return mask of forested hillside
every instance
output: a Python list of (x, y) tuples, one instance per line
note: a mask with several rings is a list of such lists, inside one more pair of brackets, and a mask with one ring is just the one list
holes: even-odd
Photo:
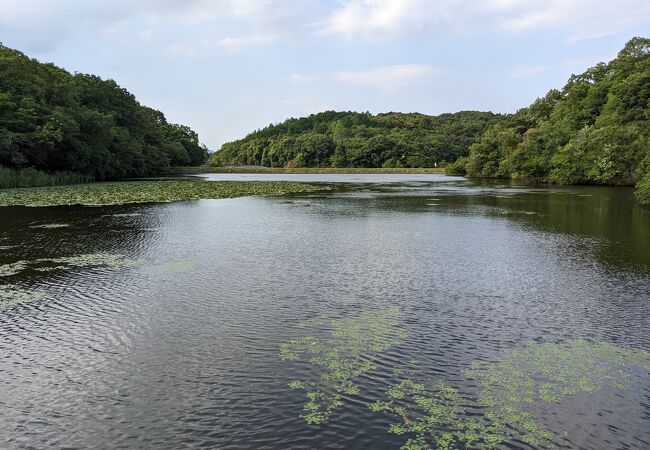
[(601, 63), (581, 74), (572, 76), (562, 90), (552, 90), (544, 97), (490, 128), (478, 143), (471, 147), (469, 157), (459, 160), (449, 170), (453, 173), (481, 177), (516, 178), (569, 184), (576, 183), (622, 185), (637, 185), (637, 196), (642, 202), (650, 203), (650, 39), (636, 38), (629, 41), (614, 60), (607, 64)]
[(63, 171), (79, 173), (97, 179), (112, 179), (153, 175), (172, 165), (199, 165), (207, 159), (207, 149), (200, 145), (197, 134), (186, 126), (168, 123), (161, 112), (140, 105), (132, 95), (113, 81), (86, 74), (72, 74), (51, 64), (42, 64), (18, 51), (0, 45), (0, 166), (16, 169), (33, 168), (48, 172)]
[(503, 116), (483, 112), (469, 111), (431, 116), (414, 113), (390, 113), (374, 115), (366, 113), (327, 111), (304, 118), (290, 119), (254, 132), (240, 140), (226, 144), (210, 158), (213, 165), (257, 165), (277, 167), (428, 167), (454, 161), (460, 157), (467, 155), (469, 147), (478, 140), (488, 126), (502, 120)]

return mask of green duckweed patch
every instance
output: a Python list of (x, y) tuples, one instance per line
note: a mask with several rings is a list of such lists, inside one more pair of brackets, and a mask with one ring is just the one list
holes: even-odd
[(34, 188), (6, 189), (0, 190), (0, 206), (30, 206), (34, 207), (45, 206), (77, 205), (96, 206), (176, 201), (183, 200), (216, 199), (245, 196), (273, 196), (325, 189), (325, 187), (299, 183), (277, 182), (237, 182), (233, 181), (215, 182), (196, 180), (150, 180), (146, 181), (108, 182)]
[(353, 395), (359, 393), (359, 387), (355, 382), (357, 377), (374, 369), (381, 353), (401, 343), (407, 336), (407, 332), (399, 327), (399, 311), (396, 307), (374, 312), (365, 312), (357, 317), (345, 319), (335, 319), (319, 318), (302, 324), (303, 328), (313, 328), (313, 331), (326, 334), (326, 337), (310, 335), (291, 339), (280, 346), (280, 355), (283, 360), (308, 362), (319, 375), (317, 380), (294, 380), (289, 383), (289, 387), (306, 391), (302, 418), (309, 424), (318, 424), (326, 422), (336, 410), (344, 404), (344, 395)]
[(555, 434), (540, 425), (530, 407), (538, 402), (557, 402), (580, 393), (593, 394), (605, 388), (626, 389), (630, 384), (630, 372), (634, 369), (650, 370), (650, 352), (621, 347), (605, 342), (591, 342), (580, 340), (571, 340), (563, 343), (530, 344), (522, 349), (511, 351), (495, 362), (474, 362), (464, 375), (479, 382), (479, 401), (489, 409), (492, 420), (507, 424), (516, 432), (519, 439), (533, 446), (552, 448)]
[(0, 311), (17, 305), (29, 303), (44, 299), (46, 295), (40, 292), (17, 289), (11, 286), (5, 285), (0, 285)]
[(389, 432), (399, 435), (412, 435), (401, 448), (405, 450), (475, 448), (494, 449), (505, 440), (504, 426), (500, 423), (492, 422), (481, 416), (471, 417), (466, 415), (461, 405), (461, 399), (457, 389), (441, 381), (429, 385), (417, 382), (410, 378), (402, 378), (387, 391), (388, 400), (374, 402), (368, 406), (374, 412), (383, 412), (398, 417), (401, 421), (390, 426)]
[(117, 213), (115, 214), (111, 214), (107, 216), (111, 217), (122, 218), (133, 217), (137, 217), (141, 216), (141, 213)]
[(190, 271), (197, 267), (199, 265), (198, 261), (192, 260), (178, 260), (176, 261), (171, 261), (157, 265), (155, 265), (148, 267), (148, 271), (153, 274), (158, 275), (178, 273), (182, 273)]
[(65, 228), (70, 227), (70, 224), (58, 223), (51, 223), (51, 224), (31, 225), (30, 224), (30, 228), (39, 229), (50, 229)]
[(386, 413), (401, 419), (390, 426), (389, 432), (400, 435), (412, 435), (401, 448), (410, 450), (470, 448), (494, 449), (502, 447), (506, 442), (521, 441), (538, 448), (554, 448), (561, 437), (541, 424), (533, 411), (537, 403), (558, 403), (579, 393), (594, 394), (603, 389), (625, 389), (630, 387), (632, 370), (650, 371), (650, 352), (620, 347), (610, 343), (571, 340), (563, 343), (530, 344), (521, 349), (508, 352), (494, 362), (473, 362), (464, 375), (478, 382), (478, 403), (485, 411), (483, 415), (466, 414), (457, 389), (442, 381), (428, 384), (414, 381), (414, 370), (395, 370), (398, 380), (386, 393), (386, 399), (369, 405), (372, 411)]
[(96, 267), (105, 267), (115, 269), (131, 267), (139, 263), (123, 255), (104, 253), (96, 253), (94, 254), (85, 254), (73, 256), (54, 258), (43, 258), (30, 261), (23, 260), (8, 264), (0, 265), (0, 277), (9, 277), (28, 269), (40, 272), (46, 272), (71, 268)]

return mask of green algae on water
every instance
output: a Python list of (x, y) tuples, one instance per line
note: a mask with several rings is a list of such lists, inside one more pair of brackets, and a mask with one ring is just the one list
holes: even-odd
[(8, 264), (0, 265), (0, 277), (6, 277), (15, 275), (25, 270), (29, 269), (41, 272), (46, 272), (71, 268), (96, 267), (104, 267), (116, 269), (131, 267), (139, 263), (123, 255), (104, 253), (96, 253), (94, 254), (85, 254), (73, 256), (54, 258), (42, 258), (30, 261), (23, 260)]
[(19, 273), (27, 268), (29, 262), (21, 260), (16, 262), (0, 265), (0, 277), (6, 277), (14, 275)]
[(559, 402), (578, 393), (594, 394), (604, 388), (625, 389), (630, 385), (630, 371), (634, 369), (650, 370), (650, 352), (621, 347), (605, 342), (590, 342), (582, 340), (572, 340), (562, 343), (530, 344), (520, 350), (511, 351), (495, 362), (474, 362), (464, 375), (479, 382), (479, 401), (488, 409), (493, 420), (508, 424), (515, 432), (517, 437), (532, 446), (552, 448), (555, 435), (538, 423), (529, 407), (537, 402)]
[(115, 269), (131, 267), (139, 263), (137, 261), (120, 254), (100, 253), (95, 253), (93, 254), (85, 254), (65, 257), (35, 260), (38, 262), (49, 262), (57, 264), (62, 264), (71, 267), (94, 267), (101, 266)]
[(279, 182), (253, 182), (221, 181), (217, 182), (198, 180), (177, 180), (162, 180), (107, 182), (34, 188), (4, 189), (0, 190), (0, 206), (30, 206), (34, 207), (45, 206), (74, 205), (96, 206), (206, 199), (216, 199), (246, 196), (273, 196), (327, 189), (327, 187), (301, 183)]
[(492, 422), (481, 416), (471, 417), (467, 416), (461, 406), (461, 400), (457, 389), (442, 381), (427, 385), (406, 377), (401, 379), (387, 391), (388, 400), (374, 402), (368, 406), (374, 412), (383, 412), (398, 417), (401, 422), (390, 425), (389, 432), (399, 435), (412, 435), (401, 448), (405, 450), (472, 448), (494, 449), (505, 440), (504, 425)]
[(399, 368), (394, 372), (400, 378), (387, 392), (387, 399), (370, 404), (371, 411), (388, 413), (402, 420), (390, 426), (390, 433), (412, 435), (401, 448), (411, 450), (469, 448), (493, 449), (502, 447), (509, 442), (520, 441), (537, 448), (555, 448), (560, 436), (540, 424), (532, 410), (536, 403), (557, 403), (579, 393), (594, 394), (605, 388), (622, 389), (629, 387), (633, 370), (650, 371), (650, 352), (620, 347), (609, 343), (573, 340), (562, 343), (529, 344), (522, 349), (509, 352), (493, 362), (474, 362), (464, 375), (478, 381), (478, 403), (485, 411), (483, 415), (467, 414), (462, 409), (458, 389), (442, 381), (428, 385), (414, 381), (413, 370)]
[(46, 295), (40, 292), (17, 289), (15, 287), (4, 285), (0, 285), (0, 311), (17, 305), (29, 303), (44, 299)]
[(310, 364), (319, 372), (319, 377), (316, 381), (304, 380), (294, 380), (289, 383), (290, 388), (304, 390), (307, 401), (303, 408), (304, 412), (301, 417), (309, 424), (318, 424), (328, 421), (335, 410), (344, 405), (343, 395), (353, 395), (358, 393), (360, 388), (355, 382), (357, 377), (374, 369), (381, 353), (401, 343), (407, 336), (407, 332), (398, 326), (399, 310), (395, 307), (390, 307), (384, 310), (362, 313), (357, 317), (346, 319), (331, 319), (321, 318), (303, 324), (303, 328), (312, 327), (316, 331), (328, 333), (329, 337), (306, 336), (291, 339), (280, 346), (280, 356), (285, 361), (302, 361)]
[(52, 224), (31, 225), (30, 224), (30, 228), (37, 229), (50, 229), (65, 228), (70, 227), (70, 224), (60, 223), (50, 223)]

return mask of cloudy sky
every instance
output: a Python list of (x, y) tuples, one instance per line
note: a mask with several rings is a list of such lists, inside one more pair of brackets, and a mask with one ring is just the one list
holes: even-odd
[(631, 36), (650, 36), (650, 0), (156, 0), (0, 0), (0, 41), (44, 62), (53, 62), (69, 70), (96, 74), (115, 80), (137, 96), (142, 103), (162, 110), (170, 121), (191, 125), (211, 150), (267, 124), (328, 109), (378, 112), (391, 111), (415, 111), (432, 114), (471, 109), (512, 112), (554, 87), (561, 87), (571, 73), (578, 73), (597, 62), (610, 60)]

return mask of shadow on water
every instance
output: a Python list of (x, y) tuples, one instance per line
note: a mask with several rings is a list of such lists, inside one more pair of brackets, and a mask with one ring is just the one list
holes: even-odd
[[(335, 185), (335, 195), (357, 205), (355, 208), (343, 208), (345, 214), (367, 214), (394, 211), (398, 213), (424, 213), (456, 215), (471, 217), (486, 217), (506, 220), (516, 225), (551, 234), (558, 233), (575, 236), (589, 243), (588, 247), (580, 250), (591, 252), (603, 263), (615, 265), (637, 265), (644, 269), (650, 265), (650, 207), (639, 206), (634, 197), (632, 188), (589, 186), (552, 186), (524, 185), (511, 182), (474, 180), (465, 182), (429, 183), (424, 182), (395, 185)], [(330, 215), (329, 208), (317, 210)], [(326, 202), (328, 197), (322, 197)]]

